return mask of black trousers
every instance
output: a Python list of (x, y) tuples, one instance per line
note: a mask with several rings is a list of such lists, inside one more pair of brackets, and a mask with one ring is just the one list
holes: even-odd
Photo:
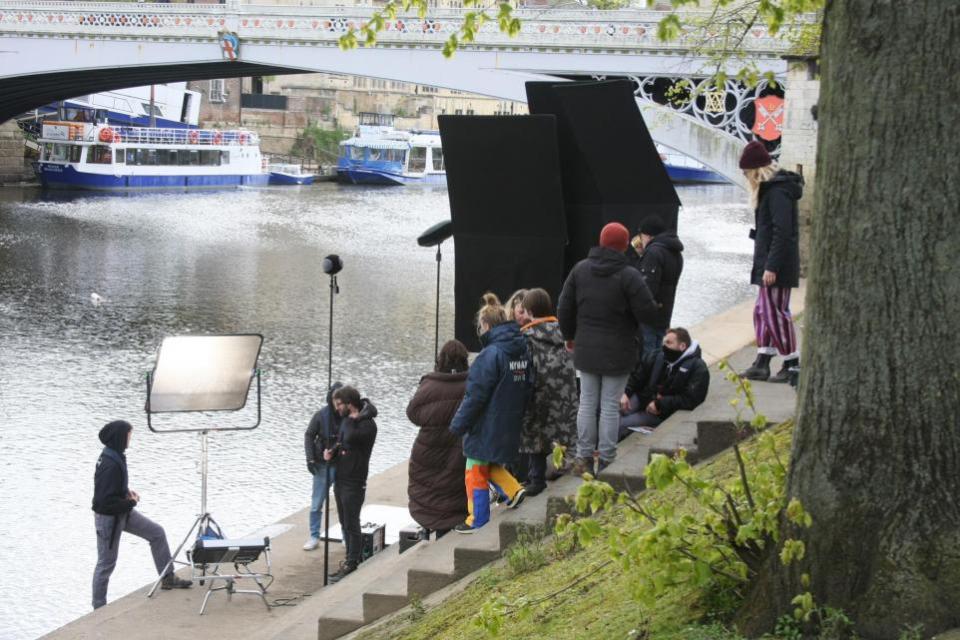
[(528, 461), (528, 483), (531, 485), (537, 485), (542, 486), (546, 484), (547, 453), (532, 453), (527, 455)]
[(365, 497), (366, 482), (362, 481), (339, 477), (334, 484), (334, 492), (338, 515), (346, 547), (346, 562), (354, 567), (362, 561), (362, 543), (360, 513)]

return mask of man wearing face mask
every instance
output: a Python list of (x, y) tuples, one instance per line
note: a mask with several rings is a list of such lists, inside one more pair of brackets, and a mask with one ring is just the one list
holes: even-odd
[(709, 371), (702, 358), (699, 344), (691, 338), (689, 332), (682, 328), (670, 328), (665, 334), (661, 350), (646, 353), (630, 375), (621, 402), (621, 418), (619, 435), (621, 439), (630, 433), (630, 427), (654, 428), (678, 410), (692, 410), (705, 400), (709, 386)]

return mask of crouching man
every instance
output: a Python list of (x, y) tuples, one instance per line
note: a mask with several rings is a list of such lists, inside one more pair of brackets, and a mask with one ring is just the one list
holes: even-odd
[(109, 579), (115, 567), (118, 555), (121, 532), (128, 532), (148, 541), (158, 575), (167, 570), (161, 582), (161, 589), (189, 588), (193, 583), (173, 575), (169, 548), (163, 528), (135, 510), (140, 498), (136, 492), (129, 489), (127, 465), (124, 452), (129, 446), (132, 435), (132, 427), (127, 421), (115, 421), (107, 424), (99, 431), (99, 439), (105, 446), (96, 463), (93, 504), (97, 539), (98, 557), (92, 584), (92, 608), (97, 609), (105, 604)]
[(364, 501), (370, 460), (377, 433), (377, 426), (374, 420), (378, 411), (368, 399), (362, 399), (354, 387), (345, 386), (335, 390), (332, 396), (335, 410), (342, 418), (337, 445), (324, 451), (324, 460), (335, 461), (335, 475), (334, 494), (343, 537), (346, 544), (346, 557), (337, 571), (329, 576), (331, 582), (337, 582), (355, 570), (362, 559), (362, 540), (360, 514)]
[(630, 433), (629, 427), (654, 428), (678, 410), (691, 410), (703, 403), (707, 395), (709, 384), (709, 370), (702, 359), (700, 345), (691, 338), (687, 330), (682, 328), (671, 328), (665, 334), (661, 351), (645, 353), (629, 377), (621, 402), (621, 417), (619, 434), (620, 440)]

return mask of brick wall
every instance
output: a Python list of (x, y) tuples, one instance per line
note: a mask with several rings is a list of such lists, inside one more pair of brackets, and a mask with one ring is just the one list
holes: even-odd
[(0, 184), (19, 182), (26, 179), (32, 179), (33, 173), (24, 158), (25, 148), (23, 135), (15, 122), (11, 120), (0, 125)]

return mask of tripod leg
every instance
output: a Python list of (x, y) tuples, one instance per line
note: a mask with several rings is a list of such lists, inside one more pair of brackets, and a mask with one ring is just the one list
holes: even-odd
[(195, 530), (202, 531), (202, 522), (209, 518), (209, 514), (201, 514), (195, 521), (180, 544), (175, 551), (159, 576), (147, 594), (148, 599), (153, 596), (160, 584), (164, 576), (173, 566), (179, 554)]

